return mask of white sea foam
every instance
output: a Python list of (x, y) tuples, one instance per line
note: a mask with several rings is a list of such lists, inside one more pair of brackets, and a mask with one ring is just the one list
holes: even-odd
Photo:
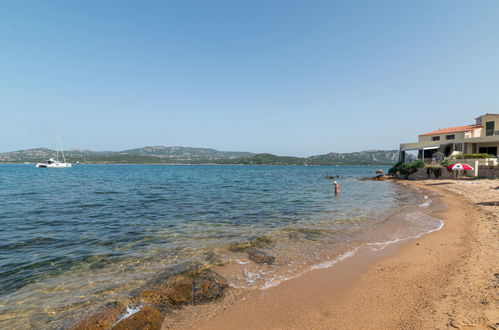
[(265, 290), (278, 285), (283, 282), (287, 280), (289, 280), (295, 278), (299, 276), (299, 273), (298, 275), (287, 277), (280, 275), (277, 276), (267, 280), (265, 282), (260, 288), (261, 290)]
[(367, 247), (374, 251), (378, 251), (383, 249), (390, 245), (394, 244), (401, 241), (408, 239), (409, 238), (395, 238), (395, 239), (383, 242), (367, 243), (366, 244)]
[(328, 268), (339, 262), (348, 258), (354, 256), (357, 251), (361, 246), (359, 246), (342, 254), (333, 260), (328, 261), (313, 265), (304, 271), (291, 276), (276, 275), (275, 277), (266, 280), (264, 284), (260, 288), (261, 290), (265, 290), (278, 285), (285, 281), (293, 279), (298, 277), (306, 273), (311, 270)]
[(116, 323), (117, 323), (133, 315), (141, 310), (142, 306), (143, 305), (139, 305), (137, 306), (127, 306), (126, 309), (125, 313), (120, 317)]
[(324, 262), (311, 266), (311, 269), (321, 269), (328, 268), (339, 262), (344, 260), (350, 257), (354, 256), (361, 246), (359, 246), (342, 254), (336, 258), (332, 260)]
[(264, 275), (268, 273), (264, 271), (260, 271), (256, 273), (248, 271), (245, 267), (244, 270), (243, 270), (246, 281), (248, 285), (252, 285), (258, 280), (262, 279), (262, 275)]
[(419, 207), (429, 207), (431, 205), (432, 201), (427, 195), (424, 195), (424, 198), (427, 200), (421, 204), (419, 204)]
[(443, 228), (444, 224), (444, 222), (440, 220), (436, 219), (436, 220), (440, 221), (437, 227), (426, 231), (421, 233), (417, 235), (404, 237), (400, 238), (395, 238), (395, 239), (383, 242), (367, 243), (366, 244), (370, 249), (374, 251), (378, 251), (383, 249), (390, 245), (403, 241), (411, 239), (416, 239), (421, 237), (425, 235), (439, 230)]

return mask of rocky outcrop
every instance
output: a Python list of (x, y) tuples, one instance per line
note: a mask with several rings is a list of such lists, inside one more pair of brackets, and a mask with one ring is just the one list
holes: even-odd
[(164, 314), (157, 307), (151, 306), (144, 306), (140, 311), (121, 321), (115, 325), (112, 329), (115, 330), (157, 330), (161, 329), (161, 326), (164, 318)]
[(76, 324), (71, 330), (98, 330), (111, 329), (118, 319), (123, 312), (124, 308), (121, 304), (108, 304), (103, 308)]
[(197, 304), (207, 302), (221, 298), (226, 292), (228, 285), (223, 277), (208, 269), (206, 270), (199, 270), (189, 271), (167, 278), (163, 282), (159, 282), (153, 287), (143, 291), (138, 295), (141, 302), (163, 306), (168, 305)]
[[(146, 288), (138, 293), (137, 297), (129, 301), (123, 302), (116, 302), (108, 304), (103, 308), (75, 325), (72, 330), (135, 329), (160, 329), (166, 312), (179, 306), (190, 304), (202, 304), (222, 298), (226, 293), (229, 287), (227, 281), (217, 273), (209, 269), (192, 269), (186, 270), (187, 264), (164, 273)], [(140, 311), (118, 322), (119, 318), (124, 314), (127, 305), (132, 303), (143, 305)], [(184, 269), (182, 272), (175, 274), (179, 269)]]
[(383, 181), (392, 180), (396, 178), (392, 175), (387, 174), (385, 175), (378, 175), (374, 177), (363, 178), (359, 178), (358, 180), (363, 181)]

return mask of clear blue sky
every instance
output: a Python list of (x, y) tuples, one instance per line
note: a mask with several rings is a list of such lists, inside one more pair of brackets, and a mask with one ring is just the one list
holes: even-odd
[(118, 150), (149, 145), (178, 145), (303, 156), (322, 153), (397, 148), (399, 143), (417, 140), (417, 134), (443, 127), (472, 123), (474, 117), (487, 112), (499, 113), (499, 0), (357, 1), (270, 1), (203, 1), (178, 0), (174, 1), (27, 1), (5, 0), (0, 2), (0, 152), (43, 146), (52, 147), (54, 130), (59, 131), (65, 147), (99, 150)]

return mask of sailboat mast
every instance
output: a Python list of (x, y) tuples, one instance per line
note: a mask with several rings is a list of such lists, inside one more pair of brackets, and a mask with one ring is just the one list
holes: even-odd
[(57, 142), (58, 140), (58, 136), (57, 132), (55, 133), (56, 147), (55, 145), (56, 149), (56, 161), (58, 162), (59, 147)]
[(59, 136), (57, 136), (57, 139), (60, 150), (62, 154), (64, 163), (66, 163), (65, 157), (61, 142)]

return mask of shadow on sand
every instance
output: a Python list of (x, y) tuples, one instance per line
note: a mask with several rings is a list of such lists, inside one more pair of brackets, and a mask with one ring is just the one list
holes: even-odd
[(499, 201), (493, 202), (494, 201), (489, 201), (487, 202), (482, 202), (476, 203), (477, 205), (492, 206), (499, 206)]
[(449, 182), (440, 182), (442, 183), (438, 183), (426, 184), (429, 186), (446, 185), (453, 184), (455, 183)]

